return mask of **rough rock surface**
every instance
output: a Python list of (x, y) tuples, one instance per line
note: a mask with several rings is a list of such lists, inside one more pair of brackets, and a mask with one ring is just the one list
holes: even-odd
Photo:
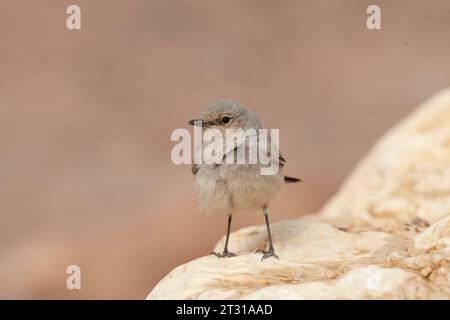
[(363, 222), (369, 225), (384, 225), (388, 223), (403, 223), (419, 217), (432, 223), (443, 217), (450, 215), (450, 89), (433, 97), (385, 135), (375, 146), (365, 159), (361, 162), (343, 185), (340, 190), (322, 210), (325, 216), (336, 219), (341, 218), (347, 221)]
[[(275, 248), (280, 260), (270, 258), (261, 263), (261, 256), (254, 254), (255, 250), (267, 246), (267, 235), (264, 226), (255, 226), (242, 229), (232, 234), (230, 242), (230, 251), (237, 253), (237, 257), (224, 259), (208, 256), (197, 259), (174, 269), (149, 294), (148, 299), (450, 299), (450, 91), (446, 91), (434, 97), (389, 132), (380, 141), (359, 165), (340, 190), (323, 209), (319, 215), (292, 220), (282, 221), (272, 226)], [(215, 246), (219, 251), (223, 246), (223, 239)]]

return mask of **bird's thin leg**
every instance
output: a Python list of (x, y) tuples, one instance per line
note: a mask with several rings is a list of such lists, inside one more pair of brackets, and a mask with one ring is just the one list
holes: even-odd
[(230, 233), (232, 217), (231, 213), (230, 215), (229, 213), (228, 218), (227, 231), (225, 244), (223, 254), (215, 253), (217, 252), (214, 252), (210, 253), (213, 254), (220, 258), (228, 257), (232, 257), (236, 256), (235, 254), (228, 251), (228, 245)]
[(230, 215), (229, 213), (228, 218), (227, 231), (225, 244), (224, 247), (224, 256), (226, 252), (227, 254), (228, 252), (228, 245), (230, 233), (232, 217), (231, 213)]
[(266, 225), (268, 233), (269, 245), (269, 249), (266, 251), (260, 249), (256, 251), (258, 252), (256, 253), (263, 253), (263, 255), (262, 260), (263, 260), (269, 257), (273, 257), (279, 259), (279, 258), (275, 253), (272, 240), (270, 228), (268, 213), (268, 210), (266, 206), (262, 208), (264, 209), (263, 210), (265, 218)]

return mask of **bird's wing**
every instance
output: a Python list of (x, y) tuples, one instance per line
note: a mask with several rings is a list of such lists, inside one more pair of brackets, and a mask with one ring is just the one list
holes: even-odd
[(192, 166), (191, 170), (193, 175), (196, 175), (197, 171), (198, 173), (199, 168), (198, 164), (193, 163)]
[(279, 164), (280, 166), (284, 166), (286, 162), (286, 161), (282, 155), (281, 154), (280, 152), (279, 157)]

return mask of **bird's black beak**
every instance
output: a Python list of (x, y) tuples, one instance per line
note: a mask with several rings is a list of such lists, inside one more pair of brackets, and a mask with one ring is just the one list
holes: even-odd
[(204, 121), (200, 119), (194, 119), (187, 122), (191, 125), (195, 125), (204, 127), (212, 124), (212, 123), (205, 121)]

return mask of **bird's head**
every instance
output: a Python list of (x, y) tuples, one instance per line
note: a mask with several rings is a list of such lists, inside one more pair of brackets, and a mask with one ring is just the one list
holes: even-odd
[(191, 120), (188, 124), (195, 125), (200, 125), (206, 129), (213, 128), (218, 129), (223, 132), (227, 129), (242, 129), (246, 130), (251, 128), (257, 130), (261, 128), (260, 122), (253, 111), (244, 106), (238, 101), (230, 99), (223, 99), (215, 102), (208, 106), (198, 119)]

